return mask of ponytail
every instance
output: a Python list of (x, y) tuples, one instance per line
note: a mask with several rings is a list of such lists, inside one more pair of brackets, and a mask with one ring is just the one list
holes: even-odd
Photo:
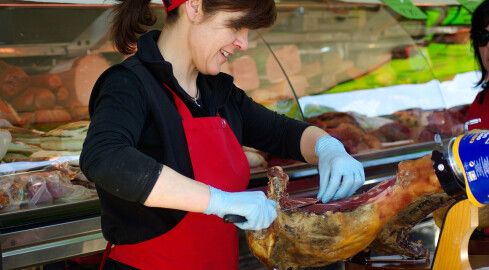
[(135, 45), (140, 35), (147, 33), (143, 26), (151, 26), (155, 24), (156, 19), (151, 12), (150, 5), (151, 0), (117, 0), (119, 3), (114, 6), (111, 33), (111, 37), (116, 48), (120, 52), (124, 54), (132, 54), (135, 50)]

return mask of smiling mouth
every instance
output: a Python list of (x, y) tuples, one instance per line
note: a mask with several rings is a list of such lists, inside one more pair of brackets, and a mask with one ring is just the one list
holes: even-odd
[(221, 54), (225, 56), (223, 57), (227, 57), (226, 58), (231, 54), (223, 50), (220, 50)]

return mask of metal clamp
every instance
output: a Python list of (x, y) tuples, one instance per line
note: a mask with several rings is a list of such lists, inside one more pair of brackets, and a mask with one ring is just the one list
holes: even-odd
[(481, 118), (474, 118), (476, 119), (472, 119), (464, 123), (464, 130), (465, 134), (468, 134), (468, 126), (471, 125), (476, 124), (481, 122)]

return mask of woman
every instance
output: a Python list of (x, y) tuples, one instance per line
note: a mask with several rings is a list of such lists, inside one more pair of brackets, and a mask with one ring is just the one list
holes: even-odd
[[(155, 23), (149, 11), (149, 0), (119, 0), (113, 21), (113, 39), (118, 50), (127, 54), (134, 50), (133, 43), (137, 41), (137, 53), (106, 71), (95, 84), (89, 105), (91, 122), (80, 160), (81, 167), (86, 176), (96, 184), (102, 208), (102, 230), (109, 243), (106, 253), (109, 257), (103, 266), (107, 269), (117, 268), (164, 269), (238, 269), (238, 239), (235, 225), (242, 229), (255, 230), (267, 228), (277, 216), (275, 202), (268, 200), (263, 192), (245, 192), (249, 179), (249, 167), (241, 145), (253, 147), (282, 157), (300, 160), (319, 165), (320, 175), (320, 190), (317, 197), (325, 201), (351, 196), (364, 182), (363, 166), (346, 153), (342, 144), (319, 128), (279, 115), (254, 102), (233, 84), (232, 77), (220, 72), (221, 67), (236, 50), (246, 50), (248, 46), (248, 30), (272, 26), (276, 16), (274, 0), (164, 0), (167, 17), (162, 31), (152, 31), (137, 38), (143, 31), (139, 25), (151, 25)], [(222, 217), (227, 214), (243, 215), (248, 221), (232, 225), (223, 222)]]
[(489, 48), (488, 44), (489, 40), (489, 0), (485, 0), (477, 7), (472, 16), (471, 40), (474, 53), (481, 71), (481, 78), (476, 86), (482, 86), (482, 91), (478, 93), (478, 94), (469, 108), (467, 120), (478, 118), (480, 118), (481, 122), (469, 126), (469, 130), (476, 129), (489, 129), (489, 95), (486, 94), (489, 87), (488, 83), (489, 77), (488, 78), (489, 64)]

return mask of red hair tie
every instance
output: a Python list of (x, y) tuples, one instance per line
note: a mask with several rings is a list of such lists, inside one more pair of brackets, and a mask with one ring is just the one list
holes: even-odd
[(163, 0), (163, 4), (167, 13), (176, 8), (185, 2), (187, 1), (185, 0)]

